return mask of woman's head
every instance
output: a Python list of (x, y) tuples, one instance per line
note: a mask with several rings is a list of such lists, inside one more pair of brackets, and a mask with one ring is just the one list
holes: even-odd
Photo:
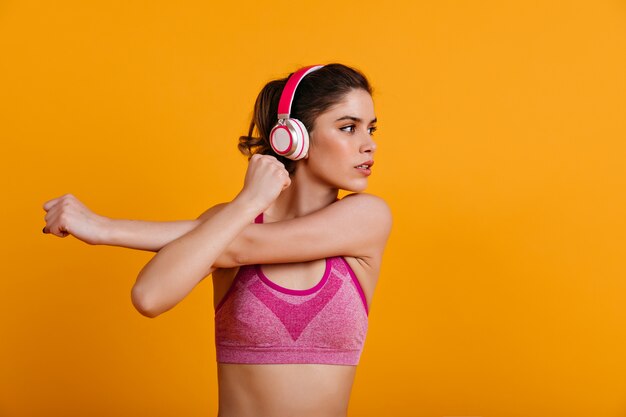
[[(358, 71), (342, 64), (328, 64), (317, 70), (310, 73), (302, 79), (296, 90), (293, 100), (290, 117), (300, 120), (311, 135), (315, 130), (315, 121), (323, 113), (343, 100), (352, 90), (362, 90), (371, 95), (372, 89), (365, 76)], [(255, 103), (253, 117), (247, 136), (240, 137), (238, 148), (245, 155), (250, 156), (255, 153), (268, 154), (274, 155), (283, 163), (290, 174), (294, 172), (296, 162), (276, 154), (272, 149), (269, 142), (270, 132), (277, 122), (278, 105), (282, 92), (289, 77), (268, 82), (258, 96)]]

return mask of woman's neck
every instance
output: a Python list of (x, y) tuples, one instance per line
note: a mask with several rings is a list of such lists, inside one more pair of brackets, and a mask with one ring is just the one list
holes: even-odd
[(325, 207), (336, 201), (338, 194), (338, 189), (309, 179), (303, 171), (296, 171), (291, 177), (291, 185), (283, 191), (271, 206), (265, 212), (267, 218), (272, 221), (278, 221), (291, 219), (309, 214)]

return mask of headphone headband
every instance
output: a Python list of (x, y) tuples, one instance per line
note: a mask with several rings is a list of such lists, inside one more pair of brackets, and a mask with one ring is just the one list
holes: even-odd
[(323, 67), (323, 65), (315, 65), (302, 68), (295, 72), (289, 77), (281, 94), (278, 106), (278, 122), (272, 129), (270, 133), (269, 141), (272, 148), (277, 154), (292, 160), (298, 160), (307, 157), (309, 146), (309, 135), (305, 126), (300, 120), (290, 118), (291, 107), (295, 94), (296, 89), (300, 82), (306, 75)]
[(291, 112), (291, 107), (296, 89), (300, 82), (306, 75), (323, 67), (323, 65), (316, 65), (305, 67), (297, 71), (290, 76), (282, 92), (278, 107), (278, 119), (281, 120), (288, 119)]

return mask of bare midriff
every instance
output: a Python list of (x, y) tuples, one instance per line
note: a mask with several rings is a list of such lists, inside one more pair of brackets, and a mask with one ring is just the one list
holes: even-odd
[(218, 363), (219, 408), (218, 417), (286, 417), (290, 416), (307, 417), (346, 417), (350, 395), (356, 372), (356, 366), (312, 364), (269, 364), (257, 365)]

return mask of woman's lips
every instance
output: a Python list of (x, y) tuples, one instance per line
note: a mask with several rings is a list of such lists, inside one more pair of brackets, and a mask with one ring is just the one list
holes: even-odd
[(355, 169), (359, 170), (362, 174), (367, 176), (371, 175), (371, 167), (373, 166), (374, 162), (373, 160), (370, 160), (356, 166)]

